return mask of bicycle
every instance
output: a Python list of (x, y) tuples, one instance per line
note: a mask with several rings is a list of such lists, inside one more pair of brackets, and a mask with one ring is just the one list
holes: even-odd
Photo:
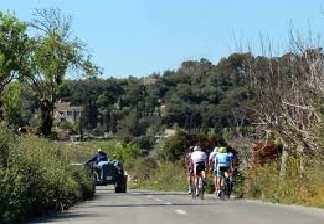
[[(198, 185), (199, 189), (198, 190), (200, 199), (203, 200), (204, 200), (205, 188), (205, 182), (201, 176), (200, 174), (199, 176), (197, 176)], [(196, 184), (194, 181), (191, 185), (191, 195), (193, 199), (196, 199), (197, 198), (196, 191), (197, 193)]]
[[(225, 174), (225, 177), (225, 178), (222, 187), (221, 185), (220, 199), (223, 200), (230, 199), (230, 198), (232, 191), (233, 184), (232, 179), (232, 177), (228, 175), (227, 171)], [(223, 179), (224, 177), (220, 177)]]

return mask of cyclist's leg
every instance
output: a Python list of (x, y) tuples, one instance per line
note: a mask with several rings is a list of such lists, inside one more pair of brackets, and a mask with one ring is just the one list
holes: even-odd
[(223, 180), (224, 173), (222, 168), (220, 167), (218, 167), (217, 170), (217, 188), (218, 186), (217, 194), (219, 195), (221, 192)]
[(216, 195), (218, 191), (217, 184), (217, 170), (215, 169), (213, 173), (214, 177), (214, 185), (215, 189), (215, 193)]
[(222, 189), (223, 188), (226, 175), (227, 171), (226, 168), (222, 167), (221, 170), (220, 174), (221, 173), (220, 185), (220, 189)]
[(198, 165), (197, 165), (195, 170), (196, 172), (196, 182), (195, 180), (196, 188), (196, 194), (198, 197), (200, 188), (199, 184), (200, 186), (200, 182), (202, 175), (202, 171), (200, 166)]
[(189, 195), (191, 192), (191, 186), (192, 188), (191, 183), (192, 176), (191, 178), (191, 173), (190, 169), (187, 169), (187, 177), (188, 191)]
[(193, 184), (195, 187), (194, 188), (195, 192), (192, 193), (197, 194), (198, 185), (197, 184), (198, 179), (197, 170), (197, 164), (194, 164), (193, 180)]

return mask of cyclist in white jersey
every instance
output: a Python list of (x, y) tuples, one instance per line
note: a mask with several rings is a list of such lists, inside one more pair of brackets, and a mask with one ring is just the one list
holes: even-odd
[[(220, 147), (219, 146), (215, 146), (214, 151), (210, 153), (209, 160), (209, 166), (210, 172), (214, 172), (216, 168), (215, 166), (215, 162), (216, 156)], [(214, 184), (216, 190), (217, 182), (217, 178), (215, 175), (214, 180)]]
[[(199, 189), (199, 183), (197, 180), (199, 179), (196, 177), (201, 177), (203, 181), (204, 179), (205, 181), (206, 174), (205, 176), (205, 171), (207, 164), (207, 154), (201, 150), (200, 146), (196, 146), (194, 147), (194, 151), (195, 152), (191, 153), (191, 159), (194, 165), (194, 180), (196, 185), (196, 189)], [(197, 197), (199, 195), (199, 191), (197, 191), (196, 193)]]

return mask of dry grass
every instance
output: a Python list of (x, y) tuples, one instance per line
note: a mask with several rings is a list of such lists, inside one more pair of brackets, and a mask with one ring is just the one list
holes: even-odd
[(319, 207), (324, 207), (324, 166), (321, 160), (313, 158), (309, 159), (308, 160), (305, 165), (305, 173), (303, 178), (300, 178), (299, 173), (298, 159), (290, 158), (288, 164), (288, 171), (286, 177), (281, 177), (279, 173), (279, 164), (275, 162), (264, 166), (248, 170), (245, 174), (246, 179), (245, 180), (243, 189), (245, 196), (279, 203), (298, 204), (306, 206)]

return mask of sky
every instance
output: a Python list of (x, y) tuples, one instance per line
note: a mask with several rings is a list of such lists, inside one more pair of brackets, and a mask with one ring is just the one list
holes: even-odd
[(288, 32), (291, 27), (306, 35), (310, 29), (315, 36), (324, 34), (324, 0), (273, 0), (269, 1), (249, 0), (123, 0), (0, 0), (0, 10), (11, 10), (22, 20), (31, 21), (34, 8), (60, 8), (63, 12), (72, 16), (73, 20), (72, 25), (74, 35), (87, 44), (88, 51), (93, 57), (94, 62), (103, 68), (104, 77), (126, 77), (130, 75), (141, 77), (156, 72), (160, 72), (177, 69), (184, 60), (197, 60), (202, 57), (207, 58), (214, 63), (236, 51), (245, 50), (247, 45), (258, 46), (262, 39), (270, 40), (279, 51), (286, 49), (288, 38)]

